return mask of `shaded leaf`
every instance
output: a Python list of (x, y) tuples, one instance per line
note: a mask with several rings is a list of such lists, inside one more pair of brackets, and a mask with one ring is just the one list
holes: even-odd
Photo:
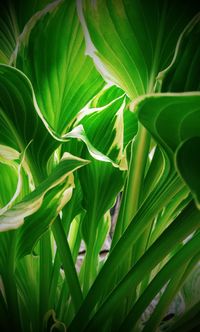
[[(194, 195), (198, 205), (199, 189), (198, 173), (199, 157), (198, 148), (199, 150), (200, 116), (200, 93), (190, 92), (192, 93), (168, 94), (158, 94), (142, 98), (138, 103), (136, 107), (138, 111), (139, 119), (142, 123), (151, 133), (157, 141), (163, 147), (174, 166), (176, 165), (182, 177)], [(179, 152), (179, 145), (183, 144)], [(186, 143), (182, 143), (186, 140), (188, 140)]]
[[(199, 137), (193, 137), (183, 142), (183, 143), (178, 149), (176, 155), (176, 162), (177, 168), (180, 174), (190, 189), (195, 199), (198, 208), (200, 209), (200, 179), (199, 175), (200, 165), (200, 153), (199, 155), (200, 147), (200, 130), (199, 133)], [(200, 115), (199, 113), (199, 117), (200, 119)]]
[(139, 119), (145, 127), (149, 130), (159, 143), (165, 147), (169, 155), (174, 153), (181, 142), (193, 136), (198, 135), (200, 127), (199, 122), (197, 121), (200, 115), (200, 93), (191, 92), (191, 93), (158, 94), (146, 96), (139, 99), (136, 105), (136, 111), (138, 111)]
[(200, 65), (199, 61), (200, 53), (200, 48), (199, 44), (200, 36), (200, 14), (197, 14), (194, 18), (186, 27), (180, 36), (179, 40), (177, 44), (175, 52), (174, 57), (170, 65), (166, 69), (159, 73), (157, 79), (157, 83), (161, 84), (161, 88), (163, 92), (170, 92), (196, 91), (200, 90)]
[(47, 0), (31, 0), (27, 1), (21, 0), (4, 0), (6, 1), (1, 1), (0, 6), (0, 37), (1, 35), (0, 42), (0, 61), (7, 64), (10, 62), (10, 58), (15, 48), (17, 41), (18, 37), (22, 31), (25, 24), (33, 14), (37, 11), (41, 9), (51, 1)]

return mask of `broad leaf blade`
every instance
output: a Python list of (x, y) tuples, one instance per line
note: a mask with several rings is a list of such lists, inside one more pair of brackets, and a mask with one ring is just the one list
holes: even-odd
[[(200, 153), (199, 155), (200, 147), (200, 133), (199, 136), (190, 138), (184, 142), (182, 144), (178, 149), (176, 155), (176, 162), (177, 168), (180, 174), (190, 189), (195, 199), (197, 207), (200, 209), (200, 179), (199, 175), (200, 163)], [(200, 119), (200, 114), (199, 117)]]
[(20, 41), (18, 45), (16, 64), (30, 79), (33, 85), (39, 107), (45, 118), (55, 131), (60, 134), (66, 133), (72, 125), (76, 118), (77, 114), (103, 86), (104, 82), (94, 66), (92, 60), (87, 56), (85, 56), (85, 42), (81, 26), (78, 18), (74, 1), (59, 1), (54, 3), (35, 15), (27, 25), (23, 33), (20, 37)]
[[(192, 93), (168, 94), (160, 94), (144, 97), (138, 103), (136, 107), (139, 112), (139, 119), (144, 126), (148, 129), (157, 141), (164, 149), (167, 153), (173, 167), (174, 167), (177, 162), (177, 167), (181, 175), (189, 187), (197, 201), (197, 205), (199, 206), (198, 199), (199, 201), (199, 181), (195, 182), (198, 177), (199, 154), (198, 151), (199, 147), (200, 119), (200, 93), (190, 92)], [(179, 152), (179, 146), (183, 143), (183, 145)], [(186, 153), (190, 155), (191, 159), (186, 156)], [(184, 143), (182, 142), (189, 140), (188, 143)], [(189, 152), (189, 147), (191, 147), (191, 151)], [(193, 147), (190, 143), (194, 143)]]
[(38, 108), (34, 98), (33, 90), (30, 82), (24, 74), (17, 69), (4, 65), (0, 65), (0, 91), (1, 95), (0, 106), (0, 143), (8, 146), (22, 153), (28, 145), (26, 152), (26, 158), (29, 166), (34, 176), (45, 174), (46, 166), (48, 159), (59, 144), (50, 134), (40, 117)]
[(41, 9), (51, 1), (49, 0), (31, 0), (27, 1), (21, 0), (9, 0), (0, 2), (0, 34), (1, 38), (0, 39), (0, 62), (7, 64), (9, 63), (12, 54), (16, 46), (18, 37), (22, 31), (25, 25), (32, 15), (36, 12)]
[(48, 191), (61, 184), (71, 172), (84, 165), (88, 163), (88, 161), (72, 156), (66, 154), (63, 159), (48, 178), (43, 181), (35, 190), (23, 198), (23, 200), (4, 213), (0, 217), (0, 230), (3, 231), (8, 230), (15, 229), (21, 226), (24, 222), (24, 218), (28, 217), (37, 211), (41, 206), (44, 198)]
[(190, 92), (192, 93), (157, 94), (144, 97), (138, 100), (136, 108), (138, 112), (139, 119), (144, 126), (148, 129), (161, 145), (162, 145), (167, 149), (169, 154), (174, 153), (180, 143), (187, 138), (197, 135), (199, 131), (199, 123), (197, 122), (200, 112), (200, 94), (197, 92)]
[(94, 59), (102, 72), (113, 82), (122, 88), (128, 95), (131, 99), (148, 91), (152, 91), (157, 74), (169, 64), (172, 58), (177, 41), (180, 34), (186, 25), (198, 11), (199, 5), (194, 1), (188, 3), (177, 0), (172, 2), (168, 0), (162, 1), (156, 0), (130, 1), (112, 1), (100, 0), (96, 1), (84, 0), (81, 3), (77, 2), (81, 19), (83, 24), (88, 45), (87, 51)]
[(177, 44), (173, 59), (170, 65), (164, 70), (160, 72), (157, 78), (157, 83), (161, 85), (161, 90), (164, 92), (170, 92), (196, 91), (200, 90), (200, 65), (199, 61), (200, 53), (200, 46), (199, 42), (200, 38), (200, 14), (197, 14), (194, 18), (186, 27), (180, 36), (179, 40)]

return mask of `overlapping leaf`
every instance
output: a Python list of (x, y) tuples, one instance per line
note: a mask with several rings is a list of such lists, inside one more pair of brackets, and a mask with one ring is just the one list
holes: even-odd
[[(200, 125), (199, 127), (198, 136), (189, 138), (188, 140), (184, 141), (178, 149), (176, 155), (176, 161), (177, 167), (181, 175), (186, 183), (189, 187), (193, 194), (198, 208), (200, 208), (200, 179), (199, 175), (200, 163), (200, 153), (199, 155), (200, 147)], [(200, 118), (200, 113), (199, 111), (198, 118), (199, 120)]]
[(85, 55), (85, 43), (83, 34), (76, 10), (75, 2), (71, 0), (65, 1), (60, 0), (54, 3), (35, 15), (26, 26), (22, 35), (16, 51), (16, 64), (30, 79), (33, 85), (37, 101), (41, 111), (48, 122), (57, 133), (62, 134), (69, 130), (76, 118), (77, 114), (102, 87), (105, 83), (97, 71), (91, 59)]
[[(111, 103), (101, 108), (89, 109), (89, 114), (87, 115), (80, 121), (84, 128), (87, 136), (90, 142), (92, 142), (96, 149), (105, 155), (106, 155), (117, 164), (124, 161), (124, 125), (125, 101), (123, 97), (120, 97)], [(137, 121), (133, 114), (132, 125), (132, 137), (134, 137), (137, 131)], [(121, 166), (125, 168), (125, 165)]]
[(22, 201), (17, 204), (0, 215), (0, 227), (1, 231), (15, 229), (21, 226), (24, 222), (24, 218), (35, 213), (39, 209), (43, 202), (43, 200), (48, 191), (49, 191), (63, 182), (70, 173), (81, 166), (87, 164), (88, 162), (82, 159), (77, 158), (66, 154), (63, 159), (48, 178), (45, 179), (35, 190), (24, 197)]
[(178, 153), (178, 157), (177, 166), (180, 172), (192, 191), (197, 195), (197, 191), (198, 183), (194, 186), (195, 173), (197, 177), (197, 168), (199, 164), (195, 164), (194, 162), (190, 162), (188, 158), (188, 144), (191, 146), (191, 141), (195, 144), (190, 153), (190, 157), (195, 161), (199, 160), (197, 153), (199, 145), (199, 139), (192, 139), (196, 136), (200, 137), (200, 93), (193, 93), (171, 94), (160, 94), (154, 95), (144, 98), (137, 104), (137, 108), (139, 111), (139, 118), (142, 123), (152, 134), (168, 153), (169, 158), (173, 161), (175, 152), (176, 152), (180, 144), (186, 140), (190, 139), (190, 143), (186, 144)]
[(38, 114), (38, 109), (35, 101), (31, 84), (25, 75), (17, 69), (4, 65), (0, 65), (0, 93), (1, 97), (0, 102), (0, 143), (8, 146), (20, 152), (24, 152), (26, 148), (26, 160), (32, 172), (33, 176), (44, 176), (47, 162), (52, 153), (59, 144), (50, 134)]
[(88, 45), (87, 51), (95, 60), (101, 72), (125, 91), (131, 99), (146, 92), (152, 91), (157, 74), (168, 65), (172, 59), (175, 47), (179, 36), (185, 26), (199, 10), (199, 4), (195, 1), (188, 3), (177, 0), (172, 2), (168, 0), (162, 1), (156, 0), (130, 1), (114, 1), (99, 0), (95, 1), (87, 0), (77, 1), (80, 15), (83, 24)]
[(10, 58), (16, 46), (17, 40), (25, 25), (32, 15), (36, 12), (41, 9), (51, 1), (49, 0), (32, 0), (28, 1), (22, 0), (7, 0), (1, 1), (0, 6), (0, 37), (1, 35), (0, 42), (0, 62), (7, 63), (7, 65), (10, 61)]
[[(1, 245), (2, 259), (5, 259), (13, 239), (17, 233), (16, 256), (21, 257), (31, 252), (32, 248), (40, 237), (48, 228), (65, 204), (70, 200), (74, 186), (74, 184), (72, 172), (88, 163), (88, 161), (78, 158), (68, 154), (65, 154), (62, 160), (49, 177), (40, 184), (35, 190), (24, 197), (21, 201), (5, 212), (0, 217), (1, 237)], [(1, 261), (0, 263), (1, 269), (4, 265)], [(9, 231), (19, 228), (17, 231)]]
[(198, 13), (190, 23), (186, 27), (180, 36), (179, 41), (178, 41), (173, 59), (171, 63), (167, 68), (160, 72), (157, 78), (157, 82), (161, 84), (161, 88), (162, 92), (172, 92), (195, 91), (200, 91), (200, 65), (199, 61), (200, 53), (200, 46), (199, 42), (200, 38), (200, 14)]

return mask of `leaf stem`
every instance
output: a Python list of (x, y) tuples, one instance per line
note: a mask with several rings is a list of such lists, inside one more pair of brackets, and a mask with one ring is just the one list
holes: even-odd
[(49, 304), (50, 279), (51, 272), (52, 268), (52, 261), (51, 246), (50, 235), (49, 231), (44, 234), (40, 240), (40, 288), (39, 292), (40, 304), (40, 309), (39, 313), (40, 317), (40, 321), (41, 327), (40, 325), (41, 332), (43, 329), (43, 322), (44, 316), (49, 309), (50, 309)]
[[(102, 305), (97, 312), (91, 319), (85, 330), (88, 332), (95, 331), (98, 326), (101, 326), (102, 322), (106, 320), (110, 315), (114, 315), (116, 310), (120, 307), (121, 302), (129, 293), (132, 288), (136, 288), (142, 279), (144, 272), (148, 272), (154, 268), (170, 251), (176, 247), (176, 245), (182, 241), (190, 234), (195, 230), (199, 228), (200, 224), (200, 212), (195, 207), (193, 202), (187, 206), (187, 207), (176, 220), (149, 249), (138, 262), (129, 272), (120, 283), (114, 290), (107, 299)], [(190, 258), (193, 254), (194, 249), (196, 248), (196, 254), (199, 250), (198, 244), (200, 236), (199, 232), (192, 243), (192, 240), (189, 244), (193, 243), (193, 251), (189, 250)]]
[(138, 133), (136, 137), (132, 142), (130, 162), (128, 174), (126, 182), (126, 186), (123, 194), (118, 218), (112, 242), (112, 248), (115, 245), (123, 233), (138, 210), (141, 192), (142, 192), (142, 186), (144, 178), (145, 171), (149, 150), (151, 137), (147, 130), (139, 123)]
[(108, 286), (112, 281), (117, 269), (119, 268), (119, 256), (121, 264), (127, 257), (127, 255), (136, 241), (148, 226), (152, 219), (162, 208), (164, 206), (169, 203), (171, 199), (183, 186), (182, 181), (176, 177), (174, 179), (170, 178), (168, 183), (165, 184), (165, 190), (158, 185), (140, 208), (130, 224), (116, 245), (110, 253), (108, 258), (97, 277), (77, 315), (70, 326), (69, 331), (83, 331), (93, 310), (98, 302), (105, 294), (105, 289), (107, 292)]
[(57, 217), (52, 226), (52, 229), (60, 257), (62, 262), (67, 284), (72, 298), (72, 302), (74, 306), (75, 312), (77, 312), (83, 300), (83, 297), (78, 277), (75, 267), (71, 252), (69, 246), (61, 221), (58, 217)]
[(13, 330), (17, 332), (21, 332), (21, 326), (20, 317), (19, 306), (17, 288), (16, 284), (15, 271), (15, 256), (16, 252), (17, 236), (17, 229), (16, 231), (12, 231), (13, 233), (12, 239), (11, 241), (11, 245), (9, 249), (9, 256), (7, 261), (7, 265), (6, 272), (2, 277), (3, 277), (3, 282), (5, 290), (6, 298), (10, 320)]

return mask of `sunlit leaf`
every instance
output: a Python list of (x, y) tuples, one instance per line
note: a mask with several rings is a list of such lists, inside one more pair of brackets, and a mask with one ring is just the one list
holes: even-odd
[(26, 148), (26, 159), (31, 170), (34, 176), (42, 176), (45, 172), (47, 161), (52, 153), (59, 144), (50, 134), (38, 114), (38, 108), (34, 98), (33, 90), (30, 82), (24, 74), (17, 69), (4, 65), (0, 65), (0, 92), (1, 96), (0, 105), (0, 143), (8, 146), (20, 152), (24, 152)]
[(16, 52), (16, 64), (29, 78), (33, 85), (37, 101), (41, 111), (48, 122), (57, 133), (62, 134), (69, 130), (76, 118), (77, 114), (103, 86), (104, 82), (95, 67), (90, 57), (85, 56), (85, 42), (81, 26), (78, 18), (74, 1), (63, 1), (62, 0), (53, 3), (42, 11), (37, 13), (30, 21), (27, 25), (20, 39)]
[(1, 215), (0, 216), (0, 227), (1, 231), (9, 230), (19, 228), (24, 222), (24, 218), (29, 216), (36, 212), (40, 207), (47, 192), (62, 183), (71, 172), (79, 167), (88, 163), (87, 161), (65, 154), (63, 159), (48, 178), (41, 183), (35, 190), (22, 199), (23, 200)]
[(113, 1), (99, 0), (95, 1), (87, 0), (81, 2), (77, 1), (81, 20), (84, 26), (87, 43), (87, 52), (92, 56), (99, 67), (100, 71), (110, 80), (122, 88), (128, 95), (131, 99), (146, 92), (152, 91), (157, 74), (168, 65), (172, 59), (175, 47), (179, 36), (185, 26), (194, 15), (198, 12), (199, 6), (196, 1), (188, 2), (184, 2), (177, 0), (172, 2), (168, 0), (162, 1), (156, 0), (130, 1)]

